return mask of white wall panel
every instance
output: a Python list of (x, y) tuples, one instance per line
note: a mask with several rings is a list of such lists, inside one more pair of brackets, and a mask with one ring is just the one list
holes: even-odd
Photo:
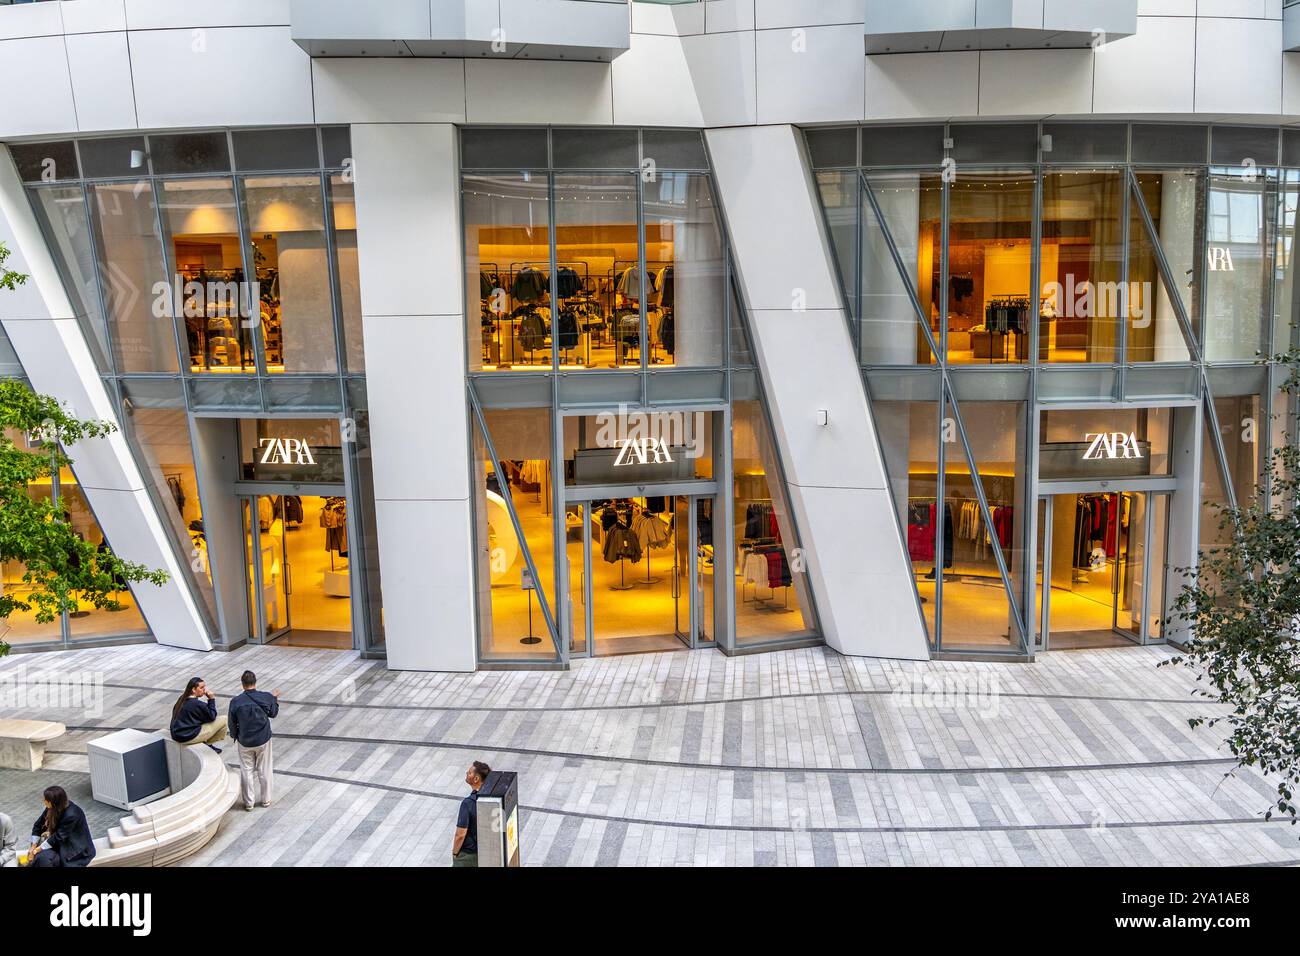
[(867, 119), (924, 119), (979, 115), (979, 52), (927, 53), (865, 56), (865, 110)]
[(605, 63), (553, 62), (544, 61), (471, 59), (466, 61), (466, 94), (468, 123), (584, 124), (603, 125), (612, 123), (612, 97), (611, 66)]
[(1201, 113), (1253, 113), (1276, 114), (1281, 111), (1281, 72), (1282, 22), (1273, 20), (1209, 19), (1202, 17), (1197, 20), (1197, 41), (1195, 89), (1195, 110)]
[(321, 123), (400, 122), (465, 122), (464, 62), (458, 59), (368, 58), (325, 58), (312, 61), (316, 122)]
[[(818, 199), (793, 126), (765, 126), (707, 131), (720, 202), (729, 224), (742, 296), (751, 310), (752, 345), (767, 395), (775, 439), (781, 455), (823, 633), (829, 645), (844, 654), (927, 659), (928, 650), (908, 558), (886, 482), (874, 425), (841, 305)], [(812, 311), (800, 311), (789, 296), (796, 287), (804, 289)], [(867, 563), (856, 557), (863, 541), (871, 541), (875, 554)], [(828, 426), (818, 424), (818, 409), (828, 410)]]
[[(837, 24), (855, 24), (861, 28), (864, 21), (865, 7), (864, 0), (755, 0), (755, 12), (756, 28), (760, 30), (787, 27), (801, 27)], [(862, 30), (858, 29), (858, 34), (861, 47)]]
[[(431, 182), (454, 177), (458, 166), (455, 137), (447, 126), (431, 124), (357, 124), (351, 131), (356, 180), (360, 278), (364, 312), (371, 315), (441, 315), (464, 314), (464, 277), (460, 274), (459, 187), (453, 196), (431, 188)], [(368, 374), (375, 374), (367, 354)], [(364, 211), (359, 197), (367, 196)], [(377, 251), (367, 255), (368, 246)]]
[[(364, 330), (368, 370), (366, 395), (371, 409), (370, 424), (372, 443), (378, 449), (402, 449), (399, 467), (380, 469), (376, 461), (373, 490), (378, 499), (466, 499), (468, 495), (468, 464), (459, 437), (464, 433), (467, 411), (465, 396), (465, 315), (387, 316), (365, 313)], [(376, 374), (370, 356), (379, 356), (383, 374)], [(373, 414), (376, 408), (388, 410), (390, 415)]]
[(448, 124), (355, 124), (351, 131), (356, 168), (356, 210), (378, 542), (388, 664), (394, 669), (473, 670), (475, 657), (474, 590), (471, 580), (471, 505), (468, 492), (469, 446), (465, 391), (466, 358), (456, 128)]
[(1053, 113), (1080, 114), (1091, 112), (1094, 55), (1092, 50), (1019, 50), (1015, 51), (988, 51), (980, 53), (979, 112), (989, 116), (1044, 115)]
[(79, 129), (83, 131), (99, 131), (136, 128), (134, 88), (126, 32), (104, 32), (69, 35), (66, 39), (68, 58)]
[(125, 9), (125, 0), (61, 0), (60, 5), (65, 30), (68, 34), (93, 32), (124, 31), (127, 27)]
[(755, 0), (705, 0), (705, 30), (710, 33), (752, 30), (755, 26)]
[(861, 24), (855, 25), (789, 29), (761, 30), (756, 33), (758, 123), (859, 121), (863, 118), (865, 65)]
[(1197, 0), (1197, 14), (1202, 17), (1253, 18), (1262, 19), (1268, 16), (1269, 0)]
[(64, 30), (59, 4), (46, 2), (26, 4), (8, 7), (0, 13), (0, 40), (35, 37), (60, 36)]
[(262, 125), (307, 124), (313, 123), (310, 57), (290, 40), (287, 26), (190, 30), (149, 30), (128, 33), (140, 125), (147, 128), (194, 127), (217, 125)]
[(696, 3), (669, 5), (634, 2), (631, 5), (633, 33), (673, 36), (693, 35), (705, 32), (705, 3)]
[[(63, 36), (0, 41), (0, 90), (5, 91), (3, 108), (0, 112), (0, 138), (75, 131), (77, 127), (76, 116)], [(23, 95), (21, 91), (40, 90), (40, 96)]]
[(471, 524), (468, 502), (376, 500), (376, 525), (381, 554), (383, 603), (388, 669), (400, 670), (469, 672), (476, 669), (474, 595), (471, 558)]
[[(1197, 0), (1138, 0), (1138, 16), (1177, 16), (1194, 17), (1196, 13)], [(1139, 32), (1142, 27), (1139, 23)]]
[(755, 67), (755, 41), (753, 33), (720, 33), (681, 38), (704, 123), (710, 126), (744, 125), (756, 122), (757, 110)]
[(1096, 56), (1094, 110), (1101, 114), (1190, 112), (1194, 107), (1194, 72), (1196, 57), (1196, 20), (1183, 17), (1139, 17), (1138, 34), (1106, 44)]
[(629, 51), (615, 59), (611, 65), (613, 97), (613, 121), (615, 125), (659, 125), (697, 127), (704, 124), (682, 41), (676, 37), (633, 34)]
[(290, 22), (290, 0), (126, 0), (126, 12), (129, 29), (134, 30), (226, 26), (278, 25), (288, 26)]

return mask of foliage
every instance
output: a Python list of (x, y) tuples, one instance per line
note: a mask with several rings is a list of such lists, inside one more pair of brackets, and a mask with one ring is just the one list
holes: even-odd
[[(119, 559), (106, 548), (84, 541), (71, 524), (67, 513), (47, 495), (29, 494), (28, 484), (48, 485), (54, 472), (72, 463), (63, 450), (81, 441), (102, 438), (116, 429), (111, 422), (75, 419), (55, 399), (34, 393), (23, 381), (0, 380), (0, 523), (0, 561), (21, 563), (25, 568), (21, 587), (8, 587), (0, 597), (0, 622), (16, 611), (31, 612), (39, 623), (56, 621), (64, 610), (71, 613), (83, 607), (112, 610), (122, 607), (117, 598), (130, 581), (162, 585), (167, 579), (166, 573)], [(0, 640), (0, 657), (9, 650)]]
[[(1237, 508), (1217, 507), (1221, 539), (1231, 545), (1201, 549), (1196, 569), (1178, 569), (1184, 579), (1169, 622), (1187, 631), (1183, 652), (1167, 663), (1192, 666), (1207, 696), (1228, 708), (1228, 713), (1189, 720), (1191, 727), (1224, 725), (1229, 732), (1226, 742), (1239, 767), (1250, 766), (1275, 778), (1278, 796), (1266, 819), (1276, 811), (1297, 820), (1296, 794), (1300, 779), (1300, 514), (1294, 506), (1300, 494), (1300, 451), (1288, 426), (1288, 440), (1271, 452), (1260, 484), (1271, 489), (1268, 500), (1253, 489), (1237, 488)], [(1293, 399), (1300, 393), (1300, 349), (1273, 358), (1291, 370), (1282, 392)]]

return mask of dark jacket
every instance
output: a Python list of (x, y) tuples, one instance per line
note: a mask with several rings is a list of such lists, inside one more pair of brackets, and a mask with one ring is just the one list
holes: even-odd
[(215, 701), (197, 698), (191, 698), (186, 700), (177, 716), (173, 719), (170, 728), (172, 737), (176, 742), (183, 743), (193, 740), (199, 733), (202, 725), (217, 719), (218, 715)]
[[(46, 840), (51, 850), (57, 851), (62, 867), (86, 867), (96, 854), (92, 835), (84, 813), (75, 803), (69, 802), (54, 831)], [(39, 840), (44, 832), (46, 814), (42, 812), (33, 826), (32, 835)]]
[(228, 709), (228, 732), (243, 747), (255, 747), (263, 745), (272, 738), (270, 719), (278, 716), (278, 699), (271, 694), (254, 689), (245, 691), (233, 699)]

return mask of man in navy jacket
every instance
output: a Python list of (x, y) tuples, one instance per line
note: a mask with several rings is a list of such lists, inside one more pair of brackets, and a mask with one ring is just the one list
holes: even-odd
[(228, 727), (230, 734), (237, 742), (240, 761), (241, 793), (245, 810), (252, 811), (256, 797), (254, 778), (260, 786), (262, 807), (270, 807), (272, 800), (272, 738), (271, 719), (278, 715), (279, 689), (270, 694), (256, 690), (257, 676), (249, 669), (241, 677), (243, 692), (231, 701), (228, 711)]

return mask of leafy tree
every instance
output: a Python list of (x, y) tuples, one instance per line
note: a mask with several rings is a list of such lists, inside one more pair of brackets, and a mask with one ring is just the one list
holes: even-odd
[[(28, 494), (27, 483), (49, 479), (56, 470), (72, 463), (62, 449), (81, 440), (103, 437), (116, 429), (110, 421), (81, 421), (67, 414), (55, 399), (34, 393), (26, 384), (15, 380), (0, 381), (0, 561), (16, 561), (24, 564), (23, 589), (6, 589), (0, 597), (0, 625), (15, 611), (34, 612), (37, 622), (52, 623), (65, 609), (70, 613), (84, 606), (111, 610), (121, 608), (116, 596), (131, 582), (148, 582), (159, 586), (167, 580), (167, 573), (120, 560), (109, 551), (84, 541), (73, 528), (63, 510), (49, 498), (34, 498)], [(3, 267), (10, 252), (0, 243), (0, 288), (13, 291), (28, 278)], [(11, 437), (17, 433), (25, 433), (39, 442), (33, 448), (19, 446)], [(10, 647), (0, 639), (0, 657), (8, 653)]]
[[(1273, 776), (1277, 783), (1277, 801), (1265, 814), (1269, 820), (1275, 811), (1297, 821), (1297, 790), (1300, 786), (1300, 512), (1294, 507), (1300, 494), (1300, 450), (1292, 438), (1271, 452), (1262, 479), (1273, 493), (1268, 503), (1252, 489), (1237, 489), (1238, 507), (1216, 506), (1222, 539), (1232, 545), (1201, 549), (1197, 569), (1178, 569), (1184, 580), (1169, 621), (1185, 627), (1188, 635), (1183, 652), (1166, 663), (1192, 666), (1204, 695), (1229, 708), (1227, 714), (1190, 719), (1191, 727), (1224, 725), (1230, 731), (1226, 742), (1239, 767), (1249, 766)], [(1274, 358), (1291, 369), (1283, 390), (1289, 396), (1300, 394), (1300, 350), (1295, 349)]]

